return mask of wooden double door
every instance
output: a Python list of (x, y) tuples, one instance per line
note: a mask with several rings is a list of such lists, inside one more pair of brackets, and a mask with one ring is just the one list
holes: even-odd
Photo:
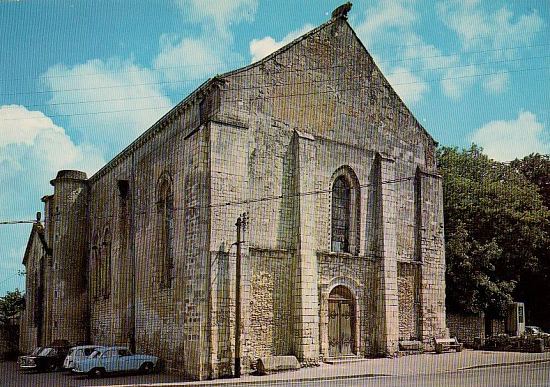
[(329, 294), (328, 313), (328, 329), (329, 351), (329, 356), (337, 357), (355, 354), (355, 308), (354, 301), (348, 289), (342, 286), (338, 286)]

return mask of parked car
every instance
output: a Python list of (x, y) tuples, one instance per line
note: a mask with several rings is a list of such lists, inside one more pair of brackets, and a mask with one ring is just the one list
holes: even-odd
[(33, 351), (32, 355), (21, 356), (19, 362), (19, 367), (24, 370), (50, 371), (54, 371), (62, 367), (65, 358), (70, 348), (66, 346), (48, 346), (40, 349), (40, 351)]
[(63, 363), (63, 368), (66, 369), (73, 370), (76, 360), (82, 360), (86, 358), (99, 349), (103, 348), (103, 346), (91, 345), (83, 345), (81, 346), (77, 346), (70, 348), (70, 349)]
[(525, 329), (525, 333), (528, 335), (536, 335), (534, 336), (548, 335), (548, 333), (545, 333), (540, 327), (536, 326), (526, 326)]
[(36, 347), (28, 354), (19, 356), (17, 360), (17, 364), (20, 366), (22, 362), (23, 358), (30, 356), (35, 356), (42, 351), (43, 347)]
[(107, 373), (118, 372), (139, 371), (145, 373), (152, 373), (156, 368), (159, 361), (158, 357), (140, 354), (132, 354), (127, 347), (118, 347), (107, 347), (101, 348), (95, 351), (88, 358), (76, 361), (73, 371), (77, 373), (87, 374), (92, 377), (100, 377)]

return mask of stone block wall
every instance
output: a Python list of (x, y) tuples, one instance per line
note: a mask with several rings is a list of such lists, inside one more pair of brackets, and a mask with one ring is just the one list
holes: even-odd
[(443, 217), (443, 202), (442, 179), (437, 175), (419, 171), (420, 220), (419, 229), (420, 256), (421, 268), (422, 338), (426, 348), (431, 348), (433, 341), (433, 337), (447, 337), (445, 301), (445, 263)]
[(454, 313), (447, 313), (446, 317), (447, 325), (451, 337), (457, 337), (460, 342), (470, 347), (474, 347), (476, 343), (475, 339), (485, 339), (485, 318), (483, 314), (471, 315), (465, 315)]
[(418, 340), (420, 337), (420, 312), (421, 306), (419, 296), (419, 265), (415, 263), (398, 262), (398, 281), (399, 317), (399, 340)]
[(292, 355), (293, 341), (292, 286), (288, 280), (291, 275), (290, 269), (293, 257), (292, 253), (283, 250), (279, 251), (255, 249), (250, 248), (250, 253), (251, 269), (252, 269), (250, 285), (248, 341), (247, 339), (248, 353), (252, 364), (256, 363), (257, 359), (263, 356), (280, 355)]
[(340, 285), (347, 287), (354, 296), (355, 308), (355, 351), (357, 355), (366, 356), (372, 356), (378, 354), (376, 344), (376, 316), (380, 313), (377, 308), (377, 299), (379, 295), (379, 290), (376, 286), (376, 273), (379, 268), (374, 259), (364, 256), (353, 256), (349, 254), (323, 253), (318, 253), (320, 297), (318, 309), (320, 324), (320, 353), (322, 358), (329, 358), (328, 331), (328, 298), (331, 290)]
[[(207, 327), (209, 319), (208, 285), (210, 273), (209, 254), (209, 174), (208, 170), (209, 148), (209, 127), (199, 123), (198, 105), (191, 103), (149, 131), (90, 180), (90, 240), (108, 228), (112, 234), (109, 291), (97, 297), (91, 297), (91, 340), (101, 344), (130, 344), (133, 334), (137, 351), (160, 355), (168, 369), (196, 379), (203, 379), (210, 376), (209, 334)], [(172, 250), (173, 262), (169, 274), (171, 281), (167, 284), (161, 283), (162, 261), (159, 257), (159, 231), (160, 217), (157, 204), (159, 200), (158, 184), (162, 176), (170, 181), (173, 197), (173, 241)], [(90, 289), (97, 286), (97, 271), (105, 261), (97, 268), (90, 261)], [(119, 188), (119, 181), (126, 181), (129, 187), (128, 197), (124, 199)]]
[[(345, 21), (338, 20), (279, 52), (276, 59), (224, 75), (224, 84), (221, 88), (221, 105), (215, 119), (248, 129), (248, 198), (257, 198), (282, 195), (281, 200), (249, 204), (249, 208), (261, 208), (265, 216), (255, 222), (254, 229), (261, 230), (258, 247), (299, 248), (303, 241), (309, 250), (308, 235), (299, 233), (296, 238), (288, 238), (286, 231), (300, 226), (313, 237), (316, 252), (330, 252), (330, 189), (335, 171), (345, 166), (354, 170), (361, 186), (359, 241), (356, 254), (380, 258), (379, 275), (372, 287), (379, 292), (375, 327), (381, 352), (396, 351), (399, 332), (399, 320), (396, 260), (419, 260), (417, 213), (414, 179), (416, 167), (433, 172), (436, 167), (434, 155), (435, 144), (394, 92)], [(442, 227), (438, 187), (434, 186), (425, 192), (425, 211), (431, 222), (423, 237), (426, 242), (424, 255), (428, 265), (437, 265), (419, 276), (428, 290), (422, 298), (425, 338), (445, 333), (444, 310), (444, 260), (442, 253)], [(303, 205), (283, 195), (317, 190), (329, 193), (315, 195), (315, 212), (310, 215), (306, 204), (298, 216), (292, 216), (291, 208)], [(293, 170), (300, 171), (298, 184), (308, 189), (289, 185)], [(302, 316), (313, 304), (308, 300), (307, 305), (299, 304), (295, 315)], [(303, 349), (312, 342), (310, 337), (296, 333), (296, 341), (303, 341)], [(311, 226), (304, 228), (302, 220), (309, 216), (316, 218)], [(296, 156), (292, 142), (297, 133), (300, 158)], [(376, 153), (383, 155), (384, 166), (375, 166)], [(305, 145), (306, 138), (310, 139), (311, 153)], [(382, 225), (385, 229), (381, 237), (376, 232)], [(380, 211), (378, 206), (381, 199), (385, 202)], [(295, 264), (307, 262), (302, 259)]]

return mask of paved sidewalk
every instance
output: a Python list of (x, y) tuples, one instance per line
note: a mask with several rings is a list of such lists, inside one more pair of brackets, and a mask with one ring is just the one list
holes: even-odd
[[(436, 374), (485, 367), (503, 366), (516, 364), (550, 362), (550, 353), (537, 354), (533, 353), (521, 353), (466, 350), (460, 353), (451, 352), (440, 354), (430, 353), (393, 358), (367, 359), (353, 362), (330, 365), (325, 363), (318, 367), (301, 369), (301, 370), (261, 376), (246, 375), (238, 379), (219, 379), (210, 381), (194, 382), (146, 384), (148, 386), (171, 386), (204, 385), (245, 384), (259, 382), (273, 382), (282, 381), (295, 382), (300, 380), (335, 379), (340, 379), (367, 376), (404, 376)], [(126, 386), (140, 386), (134, 384)]]

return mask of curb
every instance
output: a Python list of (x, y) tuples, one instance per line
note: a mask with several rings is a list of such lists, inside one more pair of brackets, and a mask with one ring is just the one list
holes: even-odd
[(199, 381), (169, 382), (149, 383), (145, 384), (141, 383), (131, 384), (109, 384), (92, 386), (94, 385), (84, 385), (87, 387), (167, 387), (190, 386), (203, 386), (211, 385), (215, 386), (222, 385), (237, 385), (259, 383), (265, 382), (269, 384), (274, 383), (281, 383), (294, 384), (321, 380), (325, 381), (334, 380), (344, 380), (364, 378), (388, 377), (392, 375), (378, 374), (356, 374), (352, 375), (347, 375), (316, 377), (310, 377), (291, 379), (286, 378), (274, 379), (248, 379), (250, 378), (242, 379), (236, 378), (218, 379)]
[[(206, 386), (211, 385), (215, 386), (232, 385), (250, 385), (256, 383), (266, 383), (270, 384), (287, 383), (288, 385), (314, 381), (347, 380), (363, 378), (385, 378), (399, 375), (368, 373), (363, 373), (343, 375), (317, 376), (308, 376), (293, 378), (286, 372), (279, 377), (276, 373), (263, 376), (254, 376), (250, 375), (243, 378), (232, 378), (197, 381), (167, 382), (149, 383), (145, 384), (141, 383), (129, 384), (107, 384), (101, 387), (166, 387), (189, 386)], [(470, 370), (528, 364), (550, 363), (550, 358), (541, 359), (524, 360), (496, 363), (489, 363), (451, 369), (434, 373), (450, 373)], [(422, 372), (416, 375), (432, 375), (432, 373), (423, 374)]]
[(491, 368), (503, 366), (507, 366), (527, 364), (536, 364), (550, 362), (550, 358), (546, 358), (548, 359), (540, 359), (521, 361), (510, 362), (498, 363), (491, 363), (471, 366), (458, 368), (457, 371), (462, 371), (467, 370), (487, 368)]
[[(159, 383), (158, 386), (173, 386), (204, 385), (248, 384), (257, 383), (284, 383), (293, 384), (321, 380), (325, 381), (334, 380), (345, 380), (357, 378), (367, 378), (388, 377), (392, 375), (384, 374), (375, 374), (370, 373), (366, 374), (341, 375), (329, 376), (308, 377), (292, 379), (294, 378), (272, 378), (265, 379), (261, 377), (256, 378), (256, 377), (241, 379), (237, 378), (219, 379), (197, 382), (190, 381), (179, 384), (169, 384), (171, 383), (163, 384)], [(146, 386), (155, 386), (155, 384), (149, 384)]]

